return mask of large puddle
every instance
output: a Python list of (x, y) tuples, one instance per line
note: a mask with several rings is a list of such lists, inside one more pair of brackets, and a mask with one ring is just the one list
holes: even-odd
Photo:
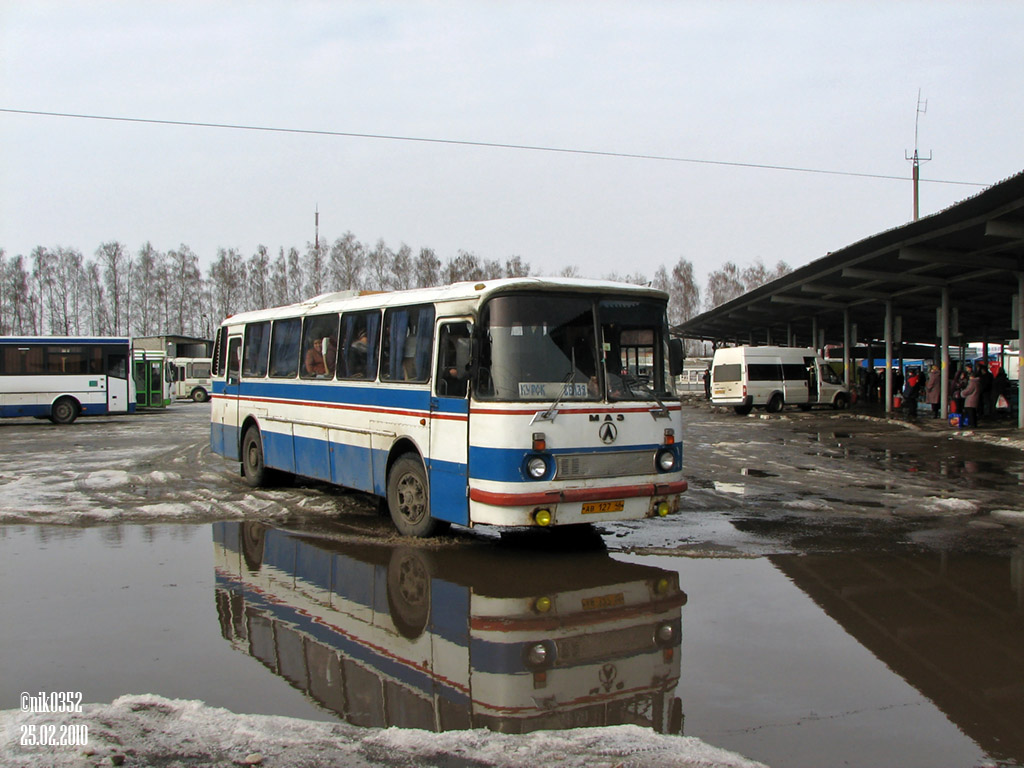
[(484, 727), (509, 732), (627, 723), (696, 737), (776, 766), (965, 766), (1024, 761), (1024, 556), (915, 554), (785, 555), (757, 558), (638, 557), (604, 551), (552, 552), (526, 541), (480, 541), (436, 548), (347, 540), (327, 529), (288, 531), (247, 522), (211, 525), (109, 526), (86, 529), (38, 526), (0, 528), (0, 709), (15, 708), (21, 691), (78, 691), (87, 702), (109, 701), (124, 693), (151, 693), (206, 702), (238, 712), (278, 714), (376, 727), (396, 726), (443, 730)]

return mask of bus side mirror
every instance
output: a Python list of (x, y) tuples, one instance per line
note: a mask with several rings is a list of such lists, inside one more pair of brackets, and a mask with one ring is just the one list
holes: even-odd
[(670, 373), (673, 377), (681, 374), (683, 370), (683, 362), (685, 358), (685, 354), (682, 340), (678, 339), (669, 339), (669, 367)]

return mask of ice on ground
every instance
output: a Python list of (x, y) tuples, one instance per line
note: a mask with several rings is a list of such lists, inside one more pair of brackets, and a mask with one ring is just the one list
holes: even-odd
[[(12, 710), (0, 712), (0, 765), (44, 764), (58, 768), (111, 765), (111, 757), (124, 756), (124, 765), (203, 766), (226, 768), (240, 765), (373, 768), (402, 765), (492, 766), (496, 768), (534, 768), (539, 765), (557, 765), (567, 768), (764, 768), (761, 764), (691, 737), (664, 735), (633, 725), (509, 735), (480, 730), (437, 733), (398, 729), (366, 729), (340, 723), (325, 723), (278, 716), (237, 714), (193, 700), (168, 699), (154, 694), (124, 695), (109, 704), (84, 705), (82, 714), (35, 714)], [(85, 746), (41, 747), (21, 744), (32, 725), (62, 732), (62, 726), (88, 726), (88, 742)]]
[(1024, 510), (999, 509), (991, 511), (991, 517), (995, 518), (1001, 522), (1005, 522), (1024, 525)]
[(978, 504), (972, 500), (957, 498), (932, 498), (925, 501), (923, 505), (926, 510), (947, 514), (966, 515), (974, 514), (978, 509)]

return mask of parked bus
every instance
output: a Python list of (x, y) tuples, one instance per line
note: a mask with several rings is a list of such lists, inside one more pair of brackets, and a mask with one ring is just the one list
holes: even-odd
[(129, 338), (91, 337), (0, 337), (0, 417), (27, 417), (48, 418), (56, 424), (70, 424), (80, 415), (86, 416), (134, 412), (136, 406), (134, 385), (129, 374), (131, 343)]
[(676, 693), (681, 669), (682, 607), (688, 602), (675, 571), (616, 560), (605, 549), (573, 552), (463, 548), (438, 552), (406, 545), (344, 541), (324, 532), (281, 531), (254, 522), (213, 524), (216, 609), (222, 636), (237, 650), (252, 657), (329, 712), (356, 726), (413, 728), (436, 732), (480, 728), (506, 733), (630, 724), (677, 735), (682, 733), (683, 705)]
[(209, 400), (211, 389), (211, 372), (212, 358), (189, 358), (179, 357), (168, 360), (167, 365), (167, 378), (170, 383), (170, 390), (172, 399), (190, 399), (197, 403)]
[(674, 397), (673, 377), (681, 370), (682, 343), (668, 338), (665, 293), (636, 285), (566, 279), (519, 278), (373, 295), (328, 294), (294, 305), (236, 315), (222, 322), (215, 344), (211, 442), (212, 452), (241, 461), (244, 479), (252, 486), (264, 485), (275, 470), (316, 478), (384, 497), (395, 525), (403, 535), (430, 536), (448, 525), (553, 526), (664, 516), (676, 510), (683, 490), (680, 404)]

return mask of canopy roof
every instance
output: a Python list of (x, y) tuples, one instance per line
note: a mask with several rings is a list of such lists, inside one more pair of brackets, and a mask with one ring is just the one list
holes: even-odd
[(1020, 173), (940, 212), (852, 244), (679, 325), (674, 330), (683, 337), (713, 341), (754, 339), (757, 343), (784, 342), (790, 332), (803, 345), (812, 341), (812, 328), (825, 329), (827, 343), (842, 343), (844, 309), (855, 326), (860, 341), (884, 338), (885, 302), (891, 299), (903, 342), (936, 343), (936, 308), (940, 305), (942, 288), (949, 287), (955, 334), (967, 341), (1018, 339), (1018, 331), (1012, 328), (1013, 300), (1019, 289), (1018, 277), (1024, 270), (1024, 173)]

